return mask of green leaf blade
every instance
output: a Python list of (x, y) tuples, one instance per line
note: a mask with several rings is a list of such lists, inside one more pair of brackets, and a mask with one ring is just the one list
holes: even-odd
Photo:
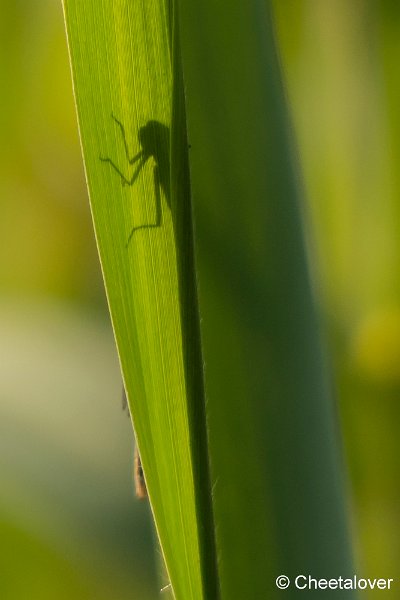
[[(65, 1), (78, 111), (93, 215), (113, 323), (154, 515), (176, 600), (278, 598), (275, 577), (310, 572), (315, 578), (351, 574), (352, 567), (334, 420), (307, 265), (302, 223), (301, 194), (293, 159), (289, 122), (267, 2), (259, 0), (228, 2), (181, 0), (175, 4), (180, 26), (169, 2), (87, 2), (83, 8), (76, 0)], [(135, 165), (128, 162), (141, 151), (148, 157), (134, 182)], [(128, 148), (126, 152), (121, 130), (112, 113), (124, 124)], [(293, 584), (287, 594), (298, 597)], [(188, 157), (186, 129), (191, 145)]]
[[(222, 600), (238, 600), (244, 598), (279, 598), (281, 594), (274, 581), (282, 573), (292, 578), (304, 572), (317, 577), (351, 576), (353, 571), (335, 419), (324, 362), (303, 239), (302, 192), (296, 172), (288, 114), (275, 45), (268, 1), (216, 3), (212, 1), (180, 0), (179, 7), (182, 56), (186, 96), (196, 257), (207, 404), (207, 417), (217, 551)], [(291, 599), (300, 596), (293, 584), (286, 593)], [(354, 591), (345, 591), (346, 597), (354, 597)]]
[[(197, 600), (203, 597), (199, 534), (189, 425), (186, 353), (182, 331), (182, 314), (192, 314), (190, 306), (183, 309), (179, 290), (182, 286), (174, 220), (175, 202), (169, 195), (170, 162), (169, 151), (172, 106), (171, 27), (168, 3), (150, 2), (79, 2), (75, 0), (65, 0), (64, 5), (81, 137), (93, 217), (109, 305), (125, 383), (158, 533), (176, 598)], [(131, 165), (126, 155), (121, 128), (112, 115), (124, 125), (130, 159), (150, 144), (150, 155), (132, 185), (124, 185), (116, 166), (128, 181), (135, 171), (136, 163)]]

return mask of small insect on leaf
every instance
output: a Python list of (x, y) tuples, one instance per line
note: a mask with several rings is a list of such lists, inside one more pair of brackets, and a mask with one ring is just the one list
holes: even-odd
[[(146, 484), (143, 471), (140, 455), (137, 445), (135, 445), (134, 458), (134, 477), (135, 491), (136, 495), (139, 499), (143, 499), (148, 497)], [(127, 415), (130, 416), (130, 412), (126, 394), (124, 386), (123, 385), (122, 392), (122, 408), (127, 411)]]
[(136, 496), (141, 499), (147, 498), (148, 494), (141, 461), (140, 455), (137, 446), (135, 447), (134, 464), (134, 479)]

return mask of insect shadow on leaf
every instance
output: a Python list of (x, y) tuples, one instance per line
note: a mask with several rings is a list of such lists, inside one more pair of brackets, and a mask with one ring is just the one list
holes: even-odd
[(147, 162), (152, 158), (154, 162), (153, 171), (154, 192), (156, 205), (156, 219), (154, 223), (146, 224), (133, 227), (126, 242), (126, 247), (128, 247), (134, 233), (140, 229), (156, 227), (160, 227), (162, 223), (162, 218), (161, 189), (165, 197), (168, 206), (170, 209), (170, 171), (169, 148), (169, 128), (158, 121), (150, 120), (138, 130), (138, 139), (141, 149), (139, 152), (132, 156), (130, 156), (124, 125), (113, 114), (111, 115), (121, 132), (126, 157), (129, 165), (138, 164), (131, 177), (127, 177), (116, 163), (111, 158), (100, 156), (100, 160), (110, 164), (114, 170), (120, 177), (123, 186), (132, 186), (135, 182), (140, 172)]

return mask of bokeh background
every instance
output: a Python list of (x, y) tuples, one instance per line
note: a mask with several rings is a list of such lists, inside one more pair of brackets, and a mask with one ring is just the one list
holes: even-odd
[[(130, 422), (120, 409), (121, 381), (94, 241), (78, 138), (61, 5), (58, 0), (0, 0), (0, 245), (0, 599), (152, 599), (159, 598), (158, 557), (148, 506), (134, 499), (132, 479), (133, 440)], [(294, 149), (302, 164), (309, 252), (338, 407), (348, 479), (349, 501), (359, 574), (368, 577), (396, 577), (400, 561), (400, 434), (400, 168), (400, 81), (398, 70), (400, 51), (400, 4), (394, 1), (301, 0), (290, 3), (275, 1), (277, 32), (296, 138)]]

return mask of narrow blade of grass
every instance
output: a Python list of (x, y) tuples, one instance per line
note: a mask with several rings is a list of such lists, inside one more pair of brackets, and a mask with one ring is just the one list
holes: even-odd
[[(312, 296), (304, 247), (300, 188), (293, 156), (290, 126), (275, 46), (268, 1), (262, 0), (219, 2), (212, 0), (180, 0), (181, 45), (186, 97), (197, 271), (207, 403), (207, 417), (217, 551), (222, 599), (277, 598), (283, 593), (275, 585), (276, 577), (285, 573), (292, 581), (287, 597), (298, 598), (292, 578), (304, 572), (318, 578), (353, 574), (335, 419)], [(345, 591), (347, 599), (355, 592)]]
[(187, 169), (180, 167), (187, 151), (181, 83), (174, 75), (173, 15), (170, 3), (148, 0), (114, 2), (94, 0), (65, 0), (64, 5), (81, 138), (93, 218), (112, 320), (153, 512), (169, 574), (177, 600), (212, 598), (205, 588), (203, 528), (208, 529), (198, 514), (200, 503), (193, 467), (194, 445), (190, 432), (190, 424), (196, 422), (197, 408), (203, 406), (199, 346), (191, 253), (190, 212), (184, 202), (188, 192)]

